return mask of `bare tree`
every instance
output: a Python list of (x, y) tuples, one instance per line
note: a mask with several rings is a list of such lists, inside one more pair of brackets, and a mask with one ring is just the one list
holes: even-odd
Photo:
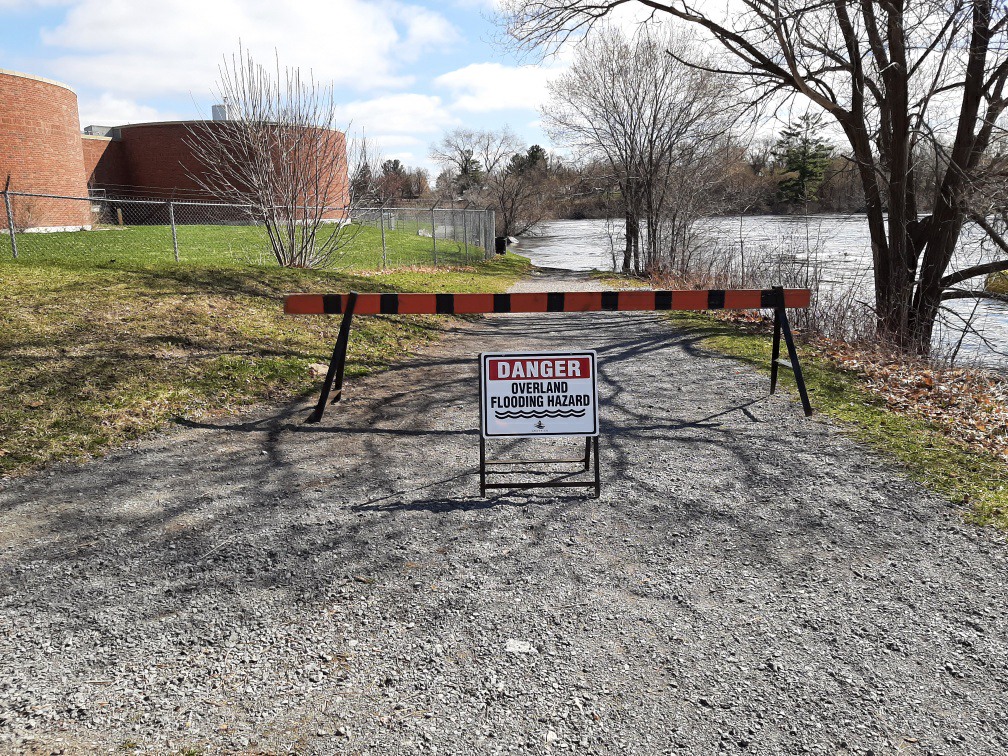
[(458, 128), (446, 133), (441, 140), (431, 147), (430, 156), (446, 170), (450, 170), (454, 174), (456, 186), (461, 194), (473, 189), (481, 189), (488, 177), (504, 167), (514, 153), (524, 150), (525, 146), (522, 140), (506, 126), (499, 130), (478, 130)]
[(488, 177), (481, 197), (495, 206), (497, 213), (497, 232), (503, 236), (518, 236), (532, 230), (543, 220), (548, 210), (548, 166), (545, 152), (537, 144), (525, 154), (515, 153), (505, 165), (497, 167)]
[(350, 182), (350, 174), (358, 175), (356, 155), (367, 156), (366, 139), (348, 145), (344, 132), (337, 129), (337, 108), (332, 87), (315, 81), (310, 74), (305, 78), (297, 68), (268, 69), (254, 61), (246, 51), (241, 50), (221, 65), (217, 94), (228, 107), (228, 120), (196, 122), (190, 129), (187, 140), (199, 165), (191, 175), (206, 192), (222, 201), (246, 206), (253, 221), (263, 225), (278, 264), (291, 267), (321, 267), (331, 262), (352, 238), (356, 228), (346, 223), (363, 197), (359, 182)]
[(626, 224), (626, 241), (622, 270), (653, 270), (674, 259), (689, 243), (691, 225), (703, 210), (702, 190), (709, 188), (709, 168), (723, 150), (723, 136), (729, 131), (733, 120), (726, 77), (680, 63), (681, 59), (696, 56), (685, 36), (651, 31), (645, 26), (634, 37), (602, 24), (579, 45), (571, 68), (550, 85), (551, 99), (543, 109), (544, 123), (554, 138), (567, 143), (588, 157), (605, 159), (617, 176)]
[(431, 149), (431, 157), (444, 168), (436, 184), (442, 194), (450, 190), (452, 200), (459, 197), (482, 204), (493, 204), (497, 212), (497, 231), (503, 236), (517, 236), (530, 230), (542, 220), (547, 210), (547, 199), (544, 195), (547, 167), (546, 152), (536, 145), (525, 155), (525, 143), (507, 127), (497, 130), (475, 130), (460, 128), (448, 132)]
[[(872, 245), (878, 333), (898, 346), (929, 353), (936, 316), (944, 300), (960, 296), (950, 289), (973, 278), (1008, 268), (1007, 258), (950, 271), (961, 229), (968, 219), (983, 219), (989, 208), (969, 200), (985, 173), (992, 169), (991, 150), (1005, 135), (999, 124), (1008, 101), (1008, 21), (1005, 4), (987, 0), (905, 0), (813, 2), (809, 0), (741, 0), (737, 3), (706, 6), (685, 1), (636, 0), (632, 5), (688, 23), (718, 45), (725, 54), (722, 65), (707, 64), (707, 69), (737, 78), (745, 86), (751, 104), (780, 103), (782, 97), (801, 96), (832, 116), (847, 138), (862, 184)], [(553, 46), (582, 33), (629, 0), (505, 0), (502, 19), (512, 37), (524, 46)], [(942, 172), (933, 195), (918, 203), (915, 187), (917, 146), (929, 142), (942, 154)], [(984, 230), (1004, 241), (989, 222)]]

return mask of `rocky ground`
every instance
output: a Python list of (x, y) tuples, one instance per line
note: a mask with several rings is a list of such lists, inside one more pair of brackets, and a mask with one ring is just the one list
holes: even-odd
[[(1003, 536), (962, 524), (959, 511), (902, 477), (821, 418), (806, 419), (788, 394), (767, 398), (768, 378), (705, 349), (653, 314), (497, 316), (456, 324), (443, 341), (392, 370), (348, 385), (348, 402), (333, 408), (319, 426), (302, 425), (309, 401), (220, 423), (188, 423), (103, 459), (3, 483), (0, 489), (0, 752), (479, 754), (853, 753), (974, 754), (1008, 750), (1008, 567)], [(602, 496), (541, 492), (478, 495), (477, 355), (481, 350), (597, 348), (600, 362)], [(591, 286), (584, 278), (541, 273), (521, 285), (528, 290)]]

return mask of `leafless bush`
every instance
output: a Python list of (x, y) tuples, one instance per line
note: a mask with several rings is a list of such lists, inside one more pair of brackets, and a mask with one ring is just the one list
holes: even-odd
[(324, 85), (294, 68), (269, 70), (254, 61), (243, 49), (220, 67), (219, 96), (228, 106), (229, 120), (198, 122), (191, 127), (188, 141), (200, 166), (191, 176), (210, 195), (223, 202), (247, 205), (252, 220), (263, 225), (278, 264), (291, 267), (324, 267), (349, 241), (355, 230), (345, 222), (362, 198), (349, 176), (356, 173), (354, 157), (366, 157), (367, 147), (362, 141), (349, 146), (344, 133), (337, 128), (337, 105), (331, 85)]
[(877, 341), (874, 313), (870, 304), (865, 301), (863, 282), (856, 279), (831, 280), (826, 267), (820, 260), (819, 248), (808, 248), (802, 240), (785, 237), (774, 243), (758, 245), (747, 250), (744, 265), (736, 246), (723, 243), (702, 231), (698, 231), (685, 251), (656, 277), (656, 284), (673, 288), (770, 288), (777, 285), (786, 288), (806, 288), (813, 292), (809, 309), (795, 311), (792, 317), (793, 325), (805, 333), (857, 344)]

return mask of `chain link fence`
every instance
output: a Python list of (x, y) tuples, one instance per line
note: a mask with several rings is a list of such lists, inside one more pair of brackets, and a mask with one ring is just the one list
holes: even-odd
[(476, 209), (465, 207), (377, 207), (356, 210), (353, 215), (353, 222), (378, 229), (383, 238), (383, 249), (389, 265), (396, 266), (404, 264), (398, 257), (403, 251), (388, 242), (390, 238), (406, 236), (426, 240), (430, 247), (430, 263), (434, 265), (469, 264), (490, 257), (494, 253), (495, 215), (493, 209)]
[[(184, 263), (274, 265), (275, 261), (260, 211), (252, 206), (170, 199), (141, 199), (103, 196), (79, 197), (3, 191), (0, 212), (0, 251), (5, 243), (11, 256), (23, 261), (151, 263), (174, 261)], [(495, 219), (493, 210), (466, 208), (383, 207), (379, 208), (326, 208), (318, 234), (321, 239), (339, 233), (338, 252), (332, 257), (332, 267), (370, 270), (398, 267), (471, 265), (494, 254)]]

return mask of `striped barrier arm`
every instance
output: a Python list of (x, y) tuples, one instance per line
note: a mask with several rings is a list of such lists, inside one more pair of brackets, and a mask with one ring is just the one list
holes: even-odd
[[(556, 292), (496, 294), (358, 293), (353, 310), (353, 315), (535, 313), (556, 312), (712, 310), (770, 309), (780, 307), (781, 290), (734, 290), (713, 289), (705, 290), (591, 292)], [(346, 313), (350, 294), (290, 294), (285, 299), (285, 313), (290, 314), (313, 315), (338, 315)], [(806, 289), (783, 289), (783, 306), (792, 309), (806, 309), (810, 303), (810, 291)]]
[[(341, 400), (347, 345), (354, 315), (404, 315), (577, 312), (634, 311), (678, 311), (774, 309), (774, 332), (771, 365), (771, 393), (775, 392), (779, 365), (793, 371), (806, 416), (813, 414), (785, 309), (804, 309), (810, 306), (810, 290), (777, 288), (760, 290), (732, 289), (651, 291), (639, 290), (612, 292), (555, 292), (496, 294), (363, 293), (335, 294), (292, 294), (285, 297), (285, 313), (295, 315), (343, 315), (339, 334), (317, 405), (307, 422), (320, 422), (331, 392), (335, 393), (332, 404)], [(780, 344), (782, 336), (787, 348), (788, 359), (780, 358)]]

